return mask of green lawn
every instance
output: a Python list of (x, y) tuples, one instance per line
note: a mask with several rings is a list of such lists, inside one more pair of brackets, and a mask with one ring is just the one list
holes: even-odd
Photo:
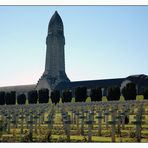
[[(56, 108), (54, 121), (52, 131), (51, 138), (51, 142), (65, 142), (67, 141), (67, 137), (63, 128), (63, 125), (61, 119), (61, 114)], [(135, 130), (136, 126), (131, 123), (136, 120), (135, 119), (135, 114), (129, 116), (130, 121), (128, 125), (125, 125), (125, 129), (121, 129), (121, 138), (116, 132), (115, 137), (116, 142), (136, 142), (136, 140), (135, 136), (131, 136), (135, 134)], [(0, 132), (2, 134), (1, 139), (2, 143), (7, 141), (12, 142), (20, 142), (22, 138), (23, 139), (25, 139), (30, 130), (26, 128), (26, 124), (24, 124), (24, 132), (21, 136), (20, 132), (20, 128), (21, 126), (22, 125), (18, 124), (18, 128), (14, 128), (11, 124), (11, 129), (9, 134), (6, 133), (8, 132)], [(102, 136), (97, 136), (98, 130), (98, 121), (95, 117), (94, 119), (95, 123), (92, 130), (92, 142), (112, 142), (110, 132), (112, 128), (110, 124), (108, 129), (107, 129), (104, 121), (102, 118)], [(76, 124), (71, 126), (70, 136), (71, 142), (87, 142), (88, 138), (88, 125), (84, 124), (84, 136), (80, 135), (81, 122), (79, 118), (80, 123), (79, 124), (79, 130)], [(47, 140), (47, 135), (49, 131), (47, 124), (44, 123), (39, 126), (38, 124), (37, 127), (37, 132), (36, 134), (34, 129), (33, 131), (33, 136), (34, 142), (46, 142)], [(145, 123), (143, 124), (142, 125), (141, 136), (142, 134), (141, 142), (148, 142), (148, 103), (145, 107), (144, 119)], [(44, 117), (45, 121), (47, 121), (47, 118), (50, 111), (50, 108), (49, 110), (45, 112)], [(143, 100), (143, 96), (137, 96), (136, 100)], [(106, 103), (107, 99), (104, 95), (104, 97), (102, 97), (102, 101)], [(91, 102), (91, 98), (89, 96), (86, 100), (86, 102)], [(68, 108), (66, 109), (65, 107), (65, 110), (67, 110), (69, 115), (71, 115), (71, 113)], [(120, 100), (120, 101), (124, 101), (124, 97), (122, 96), (121, 95)], [(50, 98), (48, 104), (52, 104), (52, 102)], [(71, 102), (75, 102), (75, 97), (74, 99), (73, 97)], [(109, 122), (111, 119), (111, 115), (109, 115)], [(133, 110), (136, 111), (137, 107)], [(61, 104), (61, 98), (59, 104)], [(27, 101), (26, 104), (28, 104)], [(34, 128), (35, 130), (35, 125)]]

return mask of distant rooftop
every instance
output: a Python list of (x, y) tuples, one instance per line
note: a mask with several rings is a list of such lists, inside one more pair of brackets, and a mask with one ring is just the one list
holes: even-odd
[(36, 86), (36, 84), (32, 84), (28, 85), (24, 85), (10, 86), (0, 87), (0, 91), (4, 91), (9, 92), (10, 91), (23, 92), (27, 92), (31, 90), (35, 90)]
[[(84, 86), (86, 86), (88, 88), (98, 87), (102, 87), (106, 88), (112, 86), (120, 86), (123, 81), (128, 80), (129, 80), (137, 84), (144, 86), (148, 86), (148, 76), (143, 74), (139, 74), (141, 75), (132, 75), (125, 78), (108, 79), (94, 80), (79, 81), (67, 82), (62, 82), (57, 85), (55, 89), (60, 89), (58, 90), (66, 89), (70, 89), (79, 87)], [(22, 92), (27, 92), (31, 90), (35, 90), (36, 88), (36, 84), (32, 84), (28, 85), (24, 85), (10, 86), (0, 87), (0, 91), (7, 91), (5, 92), (13, 91), (20, 92), (24, 93)]]

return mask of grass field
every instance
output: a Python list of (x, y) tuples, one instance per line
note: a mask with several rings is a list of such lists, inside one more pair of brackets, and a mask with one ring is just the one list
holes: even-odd
[[(0, 127), (4, 122), (5, 121), (10, 122), (10, 130), (8, 133), (8, 126), (7, 124), (7, 128), (0, 128), (0, 133), (0, 138), (1, 142), (56, 142), (113, 142), (112, 139), (112, 125), (108, 125), (107, 129), (106, 126), (105, 116), (102, 112), (101, 127), (101, 135), (98, 134), (98, 119), (96, 118), (98, 114), (97, 115), (98, 108), (103, 111), (105, 109), (104, 106), (95, 106), (91, 105), (91, 99), (87, 97), (86, 103), (89, 103), (85, 107), (86, 110), (92, 110), (92, 106), (94, 109), (94, 123), (92, 127), (91, 125), (91, 133), (89, 133), (89, 125), (88, 125), (84, 122), (83, 125), (83, 134), (81, 133), (82, 127), (82, 119), (77, 116), (76, 117), (76, 124), (75, 122), (65, 126), (63, 123), (62, 112), (62, 111), (67, 112), (70, 117), (73, 121), (71, 109), (72, 107), (67, 105), (64, 106), (60, 100), (59, 104), (55, 106), (52, 103), (50, 99), (48, 104), (50, 107), (48, 108), (46, 103), (47, 108), (44, 112), (42, 117), (42, 115), (36, 120), (37, 122), (32, 124), (32, 140), (30, 141), (30, 128), (31, 124), (27, 126), (26, 119), (23, 120), (23, 131), (21, 134), (21, 119), (17, 118), (17, 123), (15, 124), (6, 118), (6, 121), (4, 118), (2, 114), (0, 114), (0, 119), (1, 123)], [(133, 121), (136, 121), (136, 114), (138, 110), (138, 104), (136, 104), (130, 109), (128, 114), (129, 118), (129, 122), (128, 124), (124, 124), (124, 129), (121, 125), (120, 134), (118, 132), (118, 126), (119, 125), (115, 124), (115, 132), (114, 139), (115, 137), (115, 142), (137, 142), (136, 134), (137, 130), (137, 126), (133, 124)], [(140, 142), (148, 142), (148, 102), (146, 102), (143, 107), (144, 107), (144, 111), (142, 115), (142, 122), (140, 130), (141, 135), (140, 138)], [(52, 106), (54, 109), (54, 114), (52, 118), (52, 123), (50, 124), (45, 123), (48, 121), (48, 116), (51, 112), (52, 110)], [(82, 106), (78, 104), (80, 103), (75, 103), (73, 107), (75, 111), (79, 110), (81, 114), (81, 110)], [(143, 96), (137, 96), (137, 102), (141, 101), (143, 100)], [(34, 109), (35, 112), (40, 108), (34, 106), (30, 108), (30, 111)], [(112, 115), (111, 112), (108, 116), (108, 121), (112, 121)], [(66, 126), (67, 126), (71, 127), (70, 128), (68, 135), (65, 130)], [(106, 97), (102, 97), (102, 102), (108, 102)], [(120, 97), (120, 102), (125, 102), (123, 96)], [(43, 122), (38, 121), (43, 117), (45, 117), (44, 118)], [(21, 114), (21, 109), (17, 109), (18, 113)], [(89, 134), (91, 134), (91, 141), (89, 141)], [(111, 111), (111, 108), (114, 106), (113, 104), (112, 107), (108, 107), (109, 111)], [(73, 98), (71, 102), (74, 103), (75, 99)], [(88, 113), (84, 113), (84, 116), (86, 117)], [(120, 108), (119, 109), (118, 107), (117, 112), (119, 112)], [(35, 122), (35, 118), (33, 118), (34, 123)], [(34, 116), (36, 112), (33, 113)], [(13, 107), (14, 109), (15, 111), (15, 107)], [(25, 114), (25, 110), (23, 113)], [(85, 122), (86, 118), (85, 118), (84, 120)], [(1, 107), (0, 110), (2, 110)], [(25, 105), (28, 106), (30, 105)]]

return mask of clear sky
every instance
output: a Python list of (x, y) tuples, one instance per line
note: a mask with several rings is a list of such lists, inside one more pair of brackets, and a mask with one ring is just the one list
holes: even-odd
[(48, 23), (55, 10), (59, 12), (64, 24), (64, 30), (66, 42), (65, 49), (65, 54), (66, 72), (71, 81), (103, 79), (116, 78), (121, 78), (136, 74), (144, 74), (148, 75), (148, 6), (0, 6), (0, 86), (5, 86), (29, 84), (35, 84), (41, 76), (44, 70), (45, 62), (46, 47), (45, 42), (47, 34)]

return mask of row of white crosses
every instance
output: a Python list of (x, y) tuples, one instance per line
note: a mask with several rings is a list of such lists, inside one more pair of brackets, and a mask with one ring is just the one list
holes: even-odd
[[(93, 126), (92, 122), (94, 122), (94, 113), (90, 111), (90, 112), (85, 110), (85, 108), (81, 107), (77, 107), (73, 104), (64, 104), (63, 106), (62, 104), (61, 111), (62, 119), (65, 132), (65, 133), (67, 136), (67, 141), (70, 141), (70, 128), (71, 124), (74, 125), (76, 125), (77, 130), (77, 134), (85, 135), (84, 134), (84, 124), (87, 124), (88, 126), (88, 141), (91, 141), (91, 134), (92, 126)], [(65, 109), (69, 108), (69, 110), (68, 111)], [(81, 126), (80, 124), (81, 122)], [(70, 112), (72, 113), (69, 113)]]
[(70, 115), (67, 113), (69, 112), (67, 112), (63, 109), (61, 112), (62, 119), (63, 125), (64, 130), (67, 137), (67, 142), (70, 142), (70, 123), (71, 125)]
[[(140, 128), (139, 128), (142, 122), (142, 120), (139, 116), (141, 115), (142, 117), (142, 113), (144, 113), (140, 111), (143, 110), (143, 104), (144, 104), (148, 103), (148, 102), (144, 100), (145, 101), (122, 101), (124, 102), (117, 101), (105, 102), (101, 102), (81, 103), (65, 103), (63, 108), (72, 108), (68, 110), (71, 111), (71, 124), (75, 124), (75, 120), (76, 122), (76, 123), (78, 131), (79, 131), (79, 119), (81, 119), (81, 135), (84, 135), (84, 123), (87, 124), (88, 126), (88, 141), (89, 141), (93, 140), (91, 139), (92, 137), (91, 132), (93, 128), (94, 120), (95, 113), (96, 112), (97, 114), (96, 118), (98, 119), (98, 135), (101, 136), (101, 125), (103, 117), (106, 124), (106, 129), (110, 128), (109, 127), (110, 124), (111, 126), (111, 138), (112, 142), (115, 142), (116, 141), (115, 137), (116, 131), (115, 133), (116, 127), (117, 124), (118, 133), (121, 138), (121, 128), (124, 129), (125, 127), (125, 117), (129, 115), (132, 111), (132, 115), (133, 113), (134, 106), (137, 105), (137, 106), (141, 105), (141, 109), (138, 110), (136, 117), (136, 121), (135, 123), (137, 128), (136, 129), (136, 134), (138, 138), (139, 136)], [(111, 115), (111, 121), (107, 121), (109, 120), (109, 115)], [(89, 110), (87, 110), (87, 108), (89, 105)], [(84, 118), (87, 121), (85, 122), (84, 122)], [(86, 116), (84, 116), (84, 113), (86, 113)], [(94, 113), (94, 108), (95, 110), (95, 111)], [(122, 128), (121, 126), (122, 124)]]
[[(17, 128), (19, 123), (20, 123), (20, 137), (22, 137), (24, 126), (24, 121), (26, 124), (26, 128), (29, 129), (29, 132), (31, 136), (33, 132), (33, 128), (35, 125), (35, 133), (37, 133), (37, 123), (39, 126), (44, 123), (44, 113), (49, 110), (50, 107), (51, 109), (51, 105), (45, 104), (40, 104), (38, 105), (14, 105), (0, 106), (0, 114), (1, 118), (0, 123), (0, 133), (1, 137), (3, 133), (7, 130), (7, 134), (10, 134), (10, 129), (13, 128)], [(11, 124), (13, 125), (11, 128)]]
[[(136, 126), (136, 135), (137, 141), (138, 143), (141, 139), (141, 134), (142, 116), (144, 112), (143, 107), (146, 104), (148, 104), (148, 101), (144, 100), (142, 101), (122, 101), (124, 102), (118, 101), (101, 102), (79, 103), (66, 103), (58, 105), (58, 110), (60, 110), (62, 115), (64, 129), (67, 136), (67, 141), (70, 141), (70, 130), (72, 125), (76, 125), (78, 134), (85, 135), (84, 130), (84, 125), (86, 124), (88, 128), (88, 141), (91, 142), (92, 140), (92, 131), (95, 119), (94, 120), (95, 116), (97, 118), (98, 130), (98, 136), (102, 135), (101, 130), (102, 132), (102, 122), (104, 118), (105, 125), (108, 130), (111, 126), (111, 136), (112, 142), (116, 142), (115, 135), (116, 126), (117, 124), (118, 133), (121, 137), (121, 129), (125, 129), (125, 116), (129, 115), (130, 114), (134, 114), (134, 109), (135, 105), (138, 108), (136, 114), (136, 120), (134, 123)], [(48, 127), (51, 133), (53, 122), (54, 116), (56, 108), (54, 105), (50, 104), (37, 104), (33, 105), (16, 105), (0, 106), (0, 113), (1, 117), (0, 124), (0, 139), (1, 137), (3, 132), (7, 130), (8, 135), (10, 133), (11, 125), (12, 123), (13, 125), (12, 129), (13, 128), (17, 128), (19, 122), (20, 128), (20, 132), (21, 136), (23, 135), (24, 123), (25, 123), (27, 130), (28, 128), (31, 136), (33, 133), (33, 128), (35, 132), (36, 135), (38, 129), (37, 126), (41, 127), (39, 126), (42, 124), (48, 124)], [(47, 121), (45, 121), (44, 117), (44, 113), (49, 111), (50, 110)], [(111, 121), (109, 121), (109, 116), (111, 116)]]
[[(86, 105), (82, 103), (77, 103), (75, 104), (64, 104), (67, 105), (63, 107), (65, 110), (66, 106), (69, 108), (71, 107), (73, 109), (69, 110), (73, 113), (71, 113), (71, 118), (72, 116), (71, 121), (72, 121), (71, 124), (76, 124), (77, 130), (78, 135), (80, 131), (81, 136), (82, 135), (84, 135), (84, 123), (87, 124), (88, 128), (88, 141), (90, 142), (92, 139), (92, 132), (91, 134), (92, 130), (94, 121), (94, 111), (90, 109), (89, 111), (87, 108), (87, 103)], [(80, 130), (79, 123), (79, 119), (81, 122), (81, 128)], [(64, 118), (65, 118), (65, 114), (65, 112), (63, 117)], [(66, 114), (67, 115), (69, 114), (67, 112)], [(68, 126), (66, 125), (66, 127), (70, 127)], [(69, 122), (68, 122), (69, 124), (71, 123)], [(68, 117), (66, 116), (66, 118)], [(82, 107), (79, 107), (80, 106)], [(79, 108), (81, 109), (78, 109)]]
[(49, 113), (47, 117), (47, 121), (45, 121), (45, 124), (49, 125), (48, 126), (49, 133), (53, 132), (52, 131), (52, 128), (54, 123), (55, 109), (55, 105), (52, 105)]
[(136, 132), (136, 140), (137, 142), (141, 142), (141, 133), (142, 125), (144, 122), (143, 123), (144, 116), (143, 118), (144, 110), (144, 106), (143, 108), (144, 104), (142, 102), (138, 107), (137, 105), (137, 110), (135, 118), (137, 120), (133, 122), (136, 126), (136, 130), (135, 128)]

